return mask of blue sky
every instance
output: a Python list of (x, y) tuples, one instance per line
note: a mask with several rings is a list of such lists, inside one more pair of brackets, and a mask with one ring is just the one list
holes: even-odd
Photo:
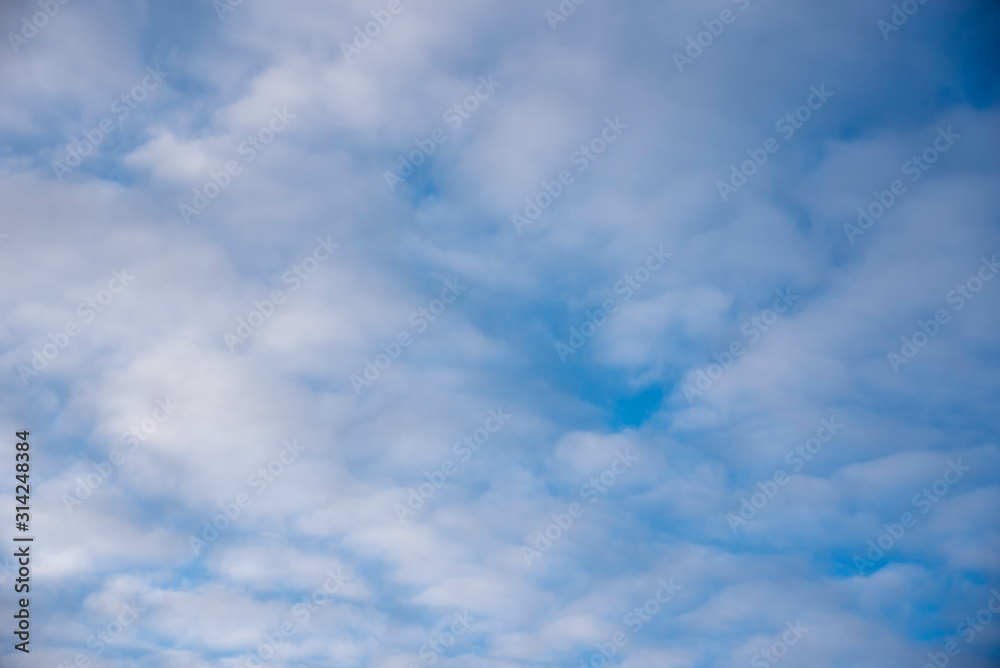
[[(996, 8), (985, 2), (706, 3), (405, 0), (324, 2), (6, 2), (0, 10), (0, 221), (2, 421), (12, 464), (15, 430), (31, 430), (32, 654), (0, 645), (3, 665), (110, 668), (312, 666), (504, 668), (545, 666), (899, 668), (939, 664), (985, 668), (1000, 659), (1000, 536), (997, 519), (1000, 272)], [(10, 556), (0, 563), (0, 606), (15, 609)], [(16, 481), (5, 475), (2, 498), (13, 514)]]

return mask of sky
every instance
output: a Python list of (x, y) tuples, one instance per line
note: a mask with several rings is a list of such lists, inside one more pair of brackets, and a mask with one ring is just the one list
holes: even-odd
[[(579, 667), (988, 668), (1000, 660), (1000, 373), (998, 9), (993, 2), (852, 0), (840, 2), (528, 0), (199, 0), (14, 0), (0, 4), (0, 330), (1, 502), (9, 538), (31, 536), (29, 593), (16, 593), (18, 542), (0, 550), (1, 665), (13, 668)], [(30, 517), (17, 529), (15, 466), (28, 430)], [(29, 609), (29, 643), (18, 649), (13, 615)]]

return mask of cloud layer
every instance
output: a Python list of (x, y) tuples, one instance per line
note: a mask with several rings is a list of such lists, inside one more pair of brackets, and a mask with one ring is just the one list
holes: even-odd
[[(705, 3), (392, 0), (385, 2), (52, 2), (4, 5), (0, 111), (0, 249), (4, 433), (32, 430), (32, 655), (2, 646), (3, 664), (119, 668), (313, 666), (512, 668), (516, 666), (913, 667), (937, 660), (984, 668), (1000, 658), (998, 527), (999, 266), (995, 10), (986, 3)], [(6, 558), (0, 605), (14, 609), (13, 558)], [(4, 508), (16, 506), (13, 475), (3, 481)]]

